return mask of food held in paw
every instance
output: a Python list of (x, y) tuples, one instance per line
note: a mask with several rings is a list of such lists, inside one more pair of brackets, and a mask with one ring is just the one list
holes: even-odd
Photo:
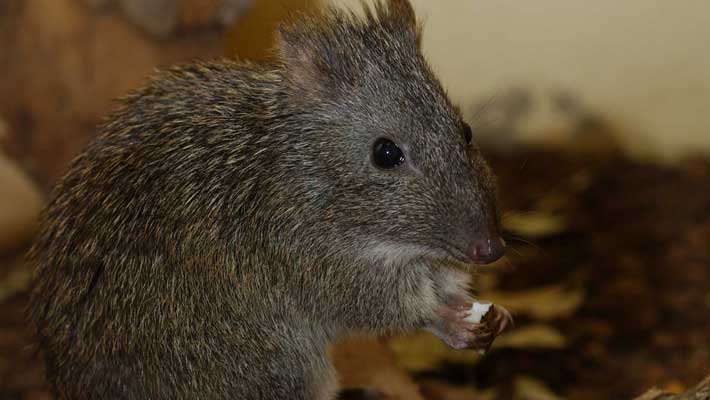
[(463, 320), (476, 325), (475, 331), (477, 339), (476, 344), (470, 347), (477, 350), (482, 354), (490, 348), (495, 338), (499, 335), (510, 325), (512, 325), (512, 318), (509, 312), (504, 308), (488, 302), (474, 302), (469, 310), (470, 314)]
[(483, 317), (488, 313), (492, 303), (486, 302), (473, 302), (471, 308), (469, 309), (470, 315), (463, 319), (467, 322), (474, 323), (480, 323)]

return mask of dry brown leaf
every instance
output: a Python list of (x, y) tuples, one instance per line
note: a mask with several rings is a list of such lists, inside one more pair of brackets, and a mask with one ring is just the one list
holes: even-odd
[[(389, 347), (395, 354), (399, 366), (413, 372), (420, 372), (434, 369), (444, 362), (467, 364), (476, 363), (482, 356), (475, 351), (469, 350), (454, 350), (445, 345), (442, 341), (435, 336), (426, 332), (419, 332), (414, 334), (391, 337), (388, 342)], [(543, 324), (537, 324), (511, 330), (499, 336), (493, 344), (492, 350), (503, 348), (564, 348), (567, 344), (567, 340), (556, 328)]]
[(388, 345), (396, 355), (397, 361), (400, 366), (408, 370), (416, 372), (430, 370), (435, 368), (441, 363), (445, 361), (460, 363), (474, 363), (481, 357), (476, 351), (466, 351), (452, 350), (439, 339), (433, 335), (425, 332), (420, 332), (413, 334), (393, 337), (388, 341)]
[(543, 324), (536, 324), (514, 329), (498, 337), (493, 344), (493, 349), (506, 347), (509, 348), (564, 348), (567, 344), (567, 339), (556, 328)]
[(543, 382), (528, 376), (520, 376), (515, 379), (514, 385), (515, 389), (514, 399), (519, 400), (559, 400), (563, 399), (552, 392)]
[(640, 396), (635, 398), (634, 400), (655, 400), (667, 395), (667, 393), (657, 388), (654, 388), (650, 389), (645, 393)]
[(696, 400), (700, 399), (705, 400), (710, 399), (710, 375), (707, 375), (702, 381), (693, 388), (683, 393), (676, 394), (656, 388), (649, 389), (647, 392), (633, 399), (636, 400)]
[(502, 222), (504, 228), (514, 234), (529, 238), (541, 238), (556, 235), (564, 231), (568, 225), (566, 219), (561, 216), (536, 211), (523, 213), (515, 212), (507, 213)]
[(434, 380), (426, 380), (420, 383), (421, 391), (427, 400), (493, 400), (497, 398), (497, 393), (494, 388), (482, 392), (478, 391), (471, 387), (465, 386), (456, 386), (444, 381)]
[(574, 313), (582, 303), (585, 296), (583, 291), (578, 289), (569, 289), (563, 285), (551, 285), (524, 291), (508, 292), (493, 291), (484, 293), (481, 297), (494, 303), (504, 307), (514, 314), (523, 314), (528, 315), (537, 319), (549, 320), (550, 319), (567, 317)]
[(35, 184), (19, 166), (12, 160), (0, 153), (0, 186), (2, 193), (0, 197), (0, 253), (10, 253), (17, 250), (27, 243), (34, 233), (36, 221), (42, 207), (43, 200), (39, 190)]
[(387, 399), (396, 400), (425, 400), (419, 393), (419, 387), (397, 364), (396, 356), (380, 338), (353, 337), (340, 341), (330, 348), (330, 352), (333, 363), (339, 375), (340, 384), (342, 388), (364, 388), (375, 389), (385, 394)]

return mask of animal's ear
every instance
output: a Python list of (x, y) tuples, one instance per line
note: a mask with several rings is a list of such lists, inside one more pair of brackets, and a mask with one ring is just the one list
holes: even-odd
[(370, 47), (377, 46), (416, 50), (419, 45), (420, 27), (417, 22), (414, 10), (408, 0), (376, 0), (374, 10), (363, 2), (365, 19), (358, 17), (355, 13), (328, 7), (312, 13), (295, 15), (280, 25), (277, 34), (277, 56), (286, 67), (290, 81), (298, 87), (308, 92), (332, 91), (333, 87), (347, 80), (356, 80), (358, 72), (371, 56)]
[(377, 19), (380, 24), (391, 32), (395, 32), (399, 34), (404, 43), (410, 43), (418, 47), (420, 46), (421, 36), (421, 25), (418, 23), (414, 9), (409, 0), (388, 0), (388, 1), (375, 3), (376, 17), (371, 14), (369, 16), (371, 23), (375, 23)]
[[(280, 25), (277, 34), (277, 53), (279, 60), (287, 66), (288, 76), (292, 83), (300, 88), (305, 89), (309, 91), (318, 90), (324, 82), (322, 63), (320, 59), (323, 57), (322, 51), (317, 44), (314, 35), (314, 31), (309, 31), (303, 28), (309, 24), (318, 24), (322, 23), (317, 17), (302, 17), (300, 21), (294, 22), (287, 22)], [(303, 18), (309, 19), (309, 22), (303, 22)]]
[(416, 17), (414, 9), (409, 0), (389, 0), (389, 7), (391, 11), (390, 15), (398, 19), (402, 26), (405, 26), (413, 31), (418, 32), (419, 28)]

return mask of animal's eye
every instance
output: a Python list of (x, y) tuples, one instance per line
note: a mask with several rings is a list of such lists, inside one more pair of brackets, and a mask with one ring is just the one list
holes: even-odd
[(398, 166), (405, 162), (405, 158), (403, 152), (393, 141), (385, 138), (380, 138), (375, 141), (372, 148), (372, 162), (378, 167), (385, 169), (390, 169)]
[(463, 131), (464, 139), (469, 146), (472, 142), (472, 130), (470, 126), (467, 123), (463, 122)]

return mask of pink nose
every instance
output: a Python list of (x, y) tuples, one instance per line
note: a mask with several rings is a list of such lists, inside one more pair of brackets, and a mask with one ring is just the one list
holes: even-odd
[(467, 258), (474, 264), (489, 264), (501, 258), (505, 252), (505, 243), (502, 238), (495, 236), (493, 237), (488, 237), (474, 240), (466, 251)]

